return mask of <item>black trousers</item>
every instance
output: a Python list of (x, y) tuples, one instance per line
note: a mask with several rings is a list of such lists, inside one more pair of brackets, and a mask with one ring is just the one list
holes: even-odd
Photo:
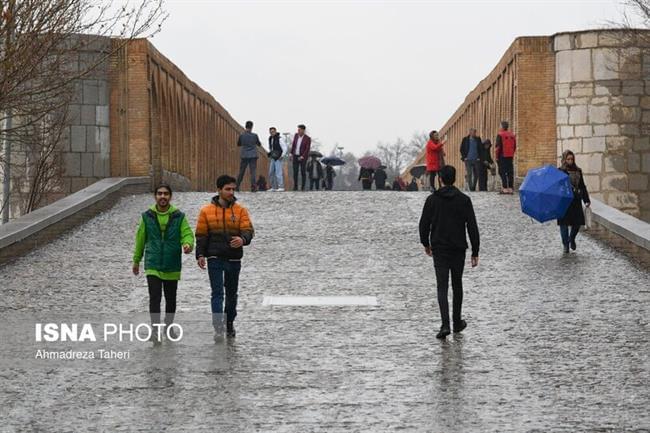
[(293, 173), (294, 187), (294, 191), (298, 190), (298, 175), (299, 169), (301, 176), (301, 190), (305, 191), (306, 179), (306, 160), (299, 161), (295, 154), (292, 159), (293, 165)]
[(480, 174), (480, 169), (481, 163), (478, 159), (476, 160), (465, 160), (466, 174), (466, 182), (468, 187), (470, 191), (475, 191), (478, 179)]
[(362, 189), (365, 190), (371, 190), (372, 186), (372, 180), (368, 179), (363, 179), (361, 180), (362, 184)]
[(484, 164), (486, 163), (481, 163), (479, 170), (479, 176), (478, 181), (479, 187), (479, 191), (487, 191), (488, 178), (488, 174), (489, 168)]
[(165, 318), (164, 323), (168, 325), (173, 323), (176, 307), (178, 280), (163, 280), (155, 276), (149, 275), (148, 274), (147, 279), (150, 301), (149, 310), (152, 324), (161, 323), (160, 319), (161, 317), (161, 300), (164, 290), (165, 304)]
[(441, 317), (443, 327), (450, 328), (449, 308), (448, 301), (449, 275), (451, 273), (453, 296), (453, 312), (452, 316), (454, 323), (459, 323), (462, 319), (461, 314), (463, 295), (462, 281), (465, 259), (465, 251), (461, 252), (453, 252), (435, 253), (433, 258), (437, 284), (437, 296)]
[(503, 188), (513, 188), (514, 181), (513, 162), (513, 157), (503, 157), (499, 159), (499, 170), (501, 177)]
[(432, 191), (436, 189), (435, 185), (435, 181), (437, 172), (435, 171), (430, 171), (429, 170), (428, 175), (430, 183), (430, 188)]
[(319, 190), (321, 179), (310, 179), (310, 191), (314, 189)]
[(238, 176), (237, 181), (237, 190), (239, 190), (242, 181), (247, 167), (249, 167), (250, 174), (251, 178), (251, 190), (255, 190), (256, 180), (256, 176), (257, 158), (242, 158), (240, 161), (240, 167)]

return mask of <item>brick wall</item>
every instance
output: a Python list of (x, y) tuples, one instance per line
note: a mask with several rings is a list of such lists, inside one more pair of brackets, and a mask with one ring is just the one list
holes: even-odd
[[(236, 145), (237, 137), (244, 130), (213, 97), (185, 76), (183, 72), (168, 59), (160, 53), (146, 40), (136, 40), (127, 44), (118, 51), (112, 64), (110, 121), (111, 125), (111, 176), (152, 176), (154, 184), (164, 179), (173, 183), (178, 189), (214, 190), (216, 177), (221, 174), (237, 175), (239, 167), (239, 149)], [(268, 170), (268, 161), (265, 153), (261, 151), (258, 163), (258, 173), (266, 174)], [(248, 173), (243, 188), (249, 188)]]
[[(458, 169), (457, 179), (463, 179), (465, 172), (464, 164), (460, 160), (460, 143), (471, 127), (476, 128), (478, 133), (484, 140), (489, 138), (493, 144), (502, 120), (509, 120), (510, 129), (517, 134), (518, 148), (514, 162), (517, 177), (523, 177), (529, 168), (549, 163), (555, 163), (555, 112), (553, 92), (555, 61), (552, 49), (552, 39), (548, 37), (522, 37), (515, 40), (489, 75), (484, 79), (470, 92), (461, 105), (440, 130), (441, 135), (445, 141), (446, 163), (454, 166)], [(425, 163), (424, 150), (412, 165)], [(404, 175), (409, 180), (408, 167)]]

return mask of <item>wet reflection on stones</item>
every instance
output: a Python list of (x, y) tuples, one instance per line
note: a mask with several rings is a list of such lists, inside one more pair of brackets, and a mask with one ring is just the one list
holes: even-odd
[[(25, 367), (14, 363), (0, 369), (0, 405), (3, 409), (3, 430), (70, 430), (153, 431), (171, 424), (171, 431), (390, 431), (400, 428), (415, 431), (623, 431), (650, 429), (650, 330), (648, 326), (650, 272), (603, 244), (580, 235), (577, 252), (563, 256), (557, 226), (533, 223), (519, 212), (517, 198), (473, 193), (481, 233), (482, 256), (479, 268), (466, 270), (464, 312), (469, 325), (465, 332), (440, 343), (433, 337), (439, 325), (432, 264), (418, 243), (417, 222), (427, 193), (362, 192), (241, 194), (240, 200), (251, 212), (257, 235), (244, 257), (236, 340), (215, 345), (207, 332), (204, 343), (144, 345), (127, 361), (107, 363), (76, 361)], [(1, 312), (93, 312), (146, 312), (148, 303), (145, 279), (130, 275), (133, 236), (139, 215), (153, 200), (149, 195), (124, 198), (114, 208), (54, 242), (0, 269)], [(208, 274), (198, 269), (192, 256), (185, 256), (178, 297), (179, 313), (209, 314)], [(377, 296), (377, 306), (264, 306), (264, 296)], [(200, 206), (209, 200), (210, 193), (177, 193), (172, 200), (194, 223)]]

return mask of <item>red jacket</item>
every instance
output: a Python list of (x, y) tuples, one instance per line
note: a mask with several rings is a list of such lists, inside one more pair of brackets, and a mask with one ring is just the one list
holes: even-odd
[(498, 133), (496, 140), (495, 149), (497, 159), (502, 157), (509, 158), (514, 157), (516, 149), (516, 138), (514, 134), (508, 130), (501, 129)]
[[(303, 135), (301, 145), (299, 150), (300, 154), (304, 159), (306, 161), (309, 155), (311, 142), (311, 139), (307, 134)], [(299, 138), (298, 134), (295, 134), (294, 137), (291, 149), (291, 153), (292, 157), (295, 156), (295, 149)]]
[(440, 156), (442, 152), (443, 143), (439, 141), (434, 143), (432, 140), (428, 140), (426, 147), (426, 161), (427, 171), (437, 171), (441, 168), (440, 164), (441, 160)]

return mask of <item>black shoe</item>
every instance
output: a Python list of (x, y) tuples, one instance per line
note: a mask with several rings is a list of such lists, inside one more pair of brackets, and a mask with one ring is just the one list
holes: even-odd
[(564, 244), (563, 252), (566, 254), (567, 253), (569, 253), (569, 244)]
[(464, 330), (467, 326), (467, 324), (465, 320), (461, 320), (460, 322), (456, 323), (454, 323), (453, 332), (455, 333), (459, 333)]
[(227, 329), (226, 333), (227, 337), (232, 338), (236, 336), (236, 333), (233, 322), (228, 322), (227, 325)]
[(572, 239), (570, 242), (570, 246), (571, 250), (574, 250), (575, 252), (576, 248), (577, 248), (575, 239)]
[(436, 337), (438, 339), (445, 339), (451, 333), (449, 328), (443, 326), (437, 334)]
[(157, 334), (157, 330), (153, 331), (150, 338), (149, 339), (150, 342), (153, 342), (153, 345), (156, 346), (160, 346), (162, 343), (161, 339), (159, 339)]
[(175, 328), (171, 327), (169, 327), (167, 333), (168, 339), (172, 340), (173, 341), (177, 341), (179, 336), (179, 335)]

